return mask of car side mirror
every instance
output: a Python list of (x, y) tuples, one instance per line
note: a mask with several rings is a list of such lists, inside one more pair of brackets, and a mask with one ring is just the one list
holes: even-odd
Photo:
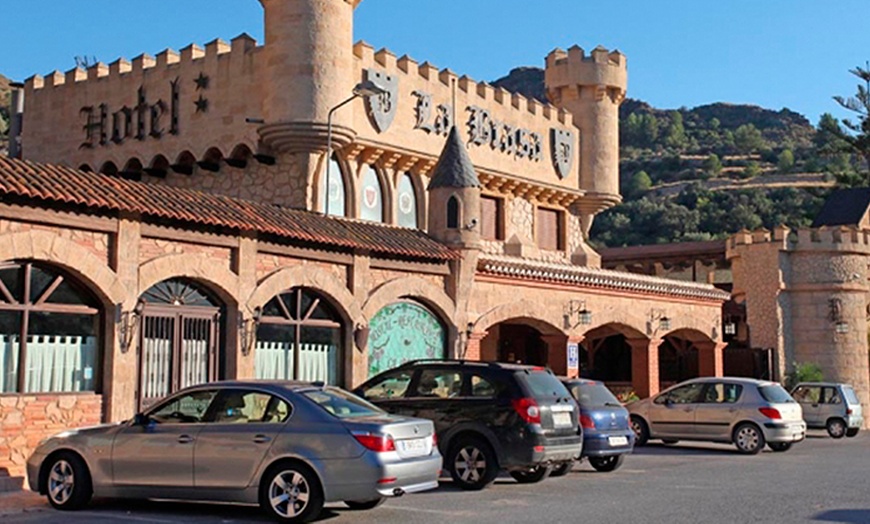
[(663, 403), (665, 406), (669, 406), (673, 404), (672, 398), (666, 397), (663, 402)]
[(137, 413), (134, 417), (132, 423), (133, 426), (141, 426), (146, 427), (150, 425), (152, 421), (150, 417), (142, 413)]

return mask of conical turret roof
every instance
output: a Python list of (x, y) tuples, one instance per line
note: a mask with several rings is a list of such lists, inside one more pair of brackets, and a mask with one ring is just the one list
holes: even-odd
[(443, 187), (450, 187), (461, 188), (481, 186), (480, 182), (456, 127), (452, 126), (444, 147), (434, 170), (428, 189)]

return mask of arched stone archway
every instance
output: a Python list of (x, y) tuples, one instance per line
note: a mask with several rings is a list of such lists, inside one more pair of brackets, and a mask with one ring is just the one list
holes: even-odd
[(237, 276), (228, 269), (203, 256), (191, 254), (174, 254), (159, 257), (142, 264), (139, 269), (137, 297), (155, 285), (163, 281), (179, 277), (188, 278), (203, 284), (216, 294), (229, 309), (236, 309), (240, 303), (239, 296), (239, 281)]
[(662, 337), (662, 342), (659, 347), (660, 382), (662, 387), (700, 376), (723, 376), (723, 349), (727, 344), (715, 341), (700, 330), (688, 328), (679, 328), (669, 332)]
[(412, 276), (388, 281), (373, 289), (363, 307), (363, 313), (366, 318), (370, 319), (385, 306), (402, 299), (409, 298), (421, 302), (431, 309), (449, 326), (455, 326), (455, 305), (452, 299), (440, 288), (420, 277)]
[[(527, 323), (534, 324), (541, 329), (543, 334), (550, 335), (568, 335), (558, 326), (562, 318), (553, 318), (543, 311), (539, 304), (528, 300), (520, 300), (491, 309), (478, 318), (471, 327), (472, 333), (486, 333), (491, 327), (510, 319), (524, 319)], [(534, 311), (534, 317), (529, 313)]]
[(298, 266), (278, 269), (262, 279), (246, 302), (248, 311), (252, 312), (258, 307), (262, 307), (279, 292), (296, 287), (309, 287), (328, 297), (347, 323), (355, 325), (364, 321), (363, 312), (357, 300), (339, 280), (332, 274), (322, 269), (303, 264)]
[(33, 230), (0, 235), (0, 261), (29, 259), (56, 264), (79, 279), (89, 287), (106, 307), (122, 303), (127, 299), (127, 292), (115, 273), (100, 259), (90, 251), (71, 241), (49, 231)]

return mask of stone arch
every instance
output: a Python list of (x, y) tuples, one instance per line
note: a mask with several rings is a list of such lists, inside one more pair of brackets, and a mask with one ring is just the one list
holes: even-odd
[(202, 256), (191, 254), (173, 254), (159, 257), (142, 264), (139, 268), (139, 273), (137, 297), (155, 285), (166, 280), (174, 278), (187, 278), (200, 282), (217, 295), (227, 308), (231, 310), (239, 304), (238, 293), (239, 284), (237, 276), (227, 269)]
[(386, 306), (404, 298), (412, 298), (426, 305), (443, 321), (450, 330), (455, 324), (455, 305), (452, 299), (440, 288), (420, 277), (413, 276), (394, 279), (382, 284), (371, 291), (363, 307), (362, 311), (366, 319), (370, 319)]
[(332, 274), (324, 270), (304, 265), (278, 269), (263, 278), (245, 303), (250, 313), (257, 307), (262, 307), (279, 293), (295, 287), (306, 287), (311, 288), (328, 297), (332, 302), (337, 311), (353, 326), (363, 318), (362, 311), (357, 301), (344, 285)]
[(88, 250), (69, 240), (49, 231), (33, 230), (0, 235), (0, 261), (9, 260), (34, 260), (46, 262), (59, 266), (79, 279), (89, 287), (106, 307), (124, 302), (127, 297), (126, 290), (116, 275), (105, 262)]
[(485, 332), (494, 325), (510, 320), (516, 320), (534, 327), (544, 335), (568, 335), (563, 329), (558, 327), (560, 319), (549, 318), (545, 315), (531, 313), (541, 311), (540, 305), (528, 300), (522, 300), (493, 308), (479, 317), (473, 324), (471, 328), (472, 332), (481, 333)]

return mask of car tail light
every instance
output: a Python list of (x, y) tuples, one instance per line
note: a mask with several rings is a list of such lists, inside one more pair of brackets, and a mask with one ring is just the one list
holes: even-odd
[(392, 437), (388, 435), (380, 435), (365, 433), (354, 433), (353, 435), (358, 442), (368, 449), (377, 453), (395, 451), (395, 443)]
[(847, 408), (846, 411), (846, 415), (851, 415), (853, 414), (853, 410), (851, 408)]
[(437, 436), (433, 431), (432, 438), (432, 444), (433, 448), (437, 447), (437, 443), (438, 441)]
[(540, 424), (541, 420), (540, 411), (536, 401), (531, 398), (521, 398), (519, 399), (514, 399), (512, 402), (514, 409), (525, 422), (533, 424)]
[(584, 429), (595, 429), (596, 426), (593, 418), (585, 414), (581, 414), (579, 419), (581, 427)]
[(759, 412), (768, 418), (776, 420), (781, 419), (781, 414), (777, 409), (768, 407), (759, 408)]
[(388, 484), (396, 482), (397, 478), (395, 477), (390, 477), (386, 478), (383, 478), (378, 480), (378, 484)]

